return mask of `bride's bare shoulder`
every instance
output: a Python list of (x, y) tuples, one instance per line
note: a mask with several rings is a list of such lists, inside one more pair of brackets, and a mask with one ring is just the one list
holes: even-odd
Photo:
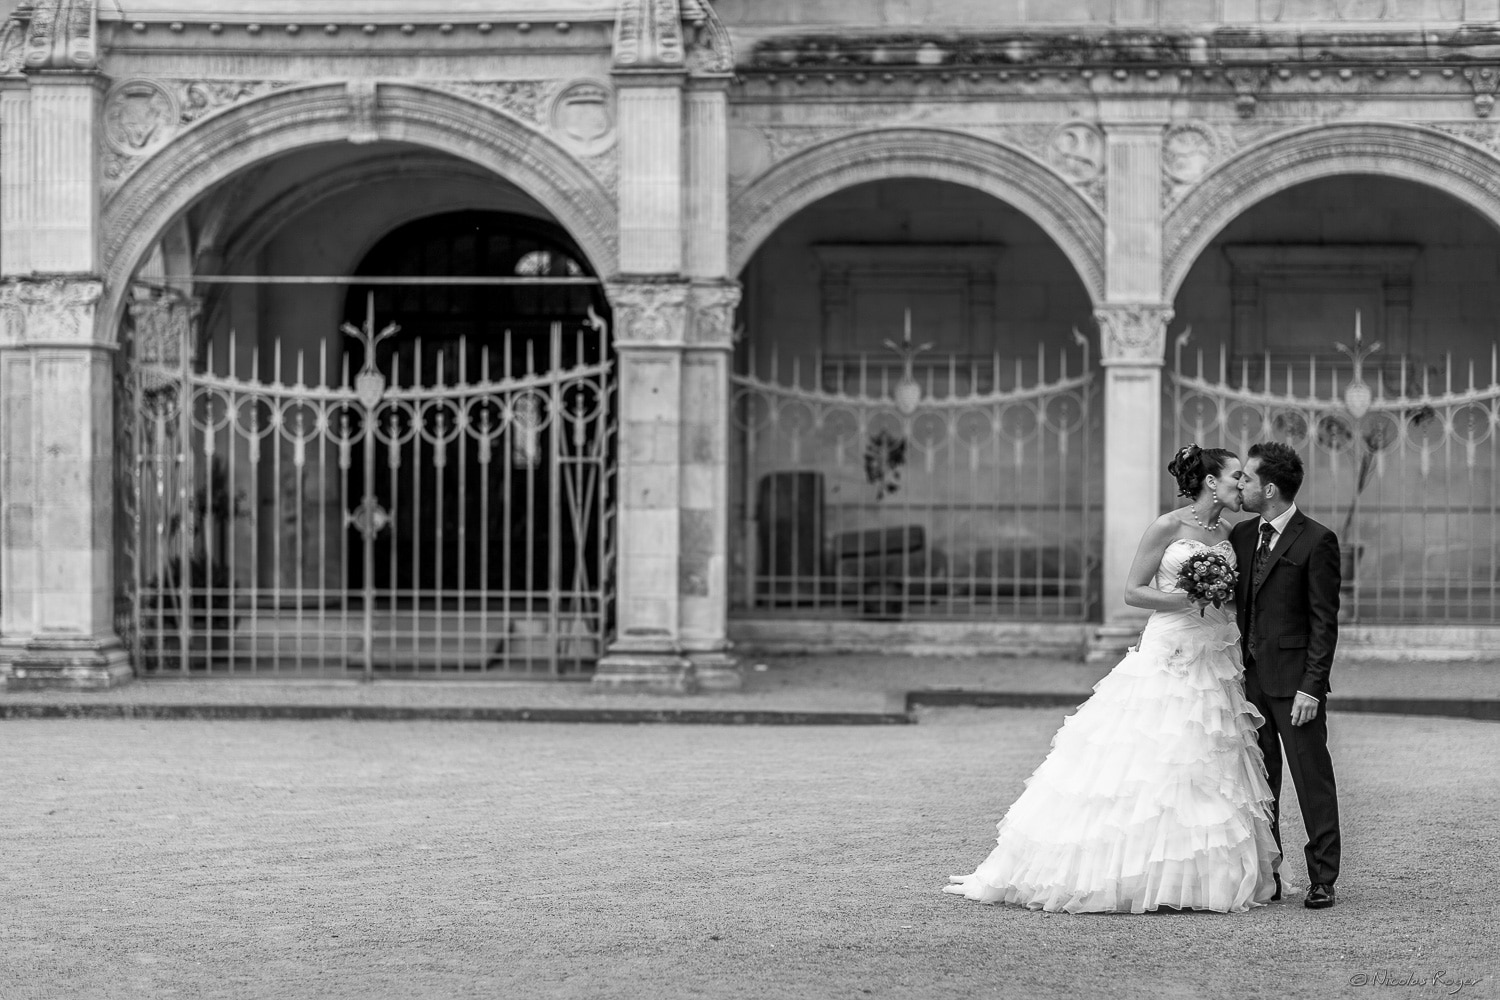
[(1176, 510), (1161, 514), (1146, 530), (1143, 540), (1149, 544), (1166, 545), (1179, 536), (1184, 523)]

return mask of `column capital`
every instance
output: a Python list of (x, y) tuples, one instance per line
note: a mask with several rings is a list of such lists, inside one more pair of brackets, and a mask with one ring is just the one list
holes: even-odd
[(739, 282), (729, 281), (695, 282), (691, 285), (691, 317), (687, 337), (689, 346), (727, 350), (733, 350), (735, 312), (741, 300), (742, 290)]
[(1166, 330), (1175, 312), (1169, 305), (1152, 303), (1119, 303), (1106, 305), (1095, 309), (1094, 316), (1100, 330), (1101, 364), (1106, 365), (1161, 366), (1164, 362)]
[(607, 282), (605, 288), (615, 316), (615, 346), (620, 349), (641, 348), (680, 348), (687, 340), (690, 284), (677, 278), (634, 280), (623, 278)]
[(11, 277), (0, 280), (0, 347), (56, 346), (60, 345), (90, 347), (96, 346), (96, 311), (104, 290), (103, 282), (95, 276), (52, 275), (32, 277)]

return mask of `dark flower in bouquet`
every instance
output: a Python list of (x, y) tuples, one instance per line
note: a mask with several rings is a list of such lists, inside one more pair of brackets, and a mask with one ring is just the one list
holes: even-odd
[(1217, 548), (1201, 550), (1185, 560), (1179, 572), (1178, 583), (1190, 599), (1203, 605), (1200, 609), (1200, 616), (1204, 615), (1208, 603), (1219, 609), (1232, 597), (1238, 574), (1227, 555)]

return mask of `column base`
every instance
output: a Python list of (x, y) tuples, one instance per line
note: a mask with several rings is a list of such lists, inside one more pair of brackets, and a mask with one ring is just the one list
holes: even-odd
[(664, 636), (626, 636), (616, 640), (597, 664), (592, 683), (596, 690), (631, 690), (690, 695), (698, 690), (698, 683), (693, 663), (682, 655), (671, 640)]
[(1144, 623), (1126, 621), (1102, 624), (1095, 630), (1089, 639), (1085, 660), (1088, 663), (1117, 662), (1139, 639)]
[(740, 660), (731, 654), (727, 648), (698, 651), (686, 650), (685, 655), (692, 664), (699, 689), (707, 691), (739, 691), (743, 686), (744, 680)]
[(13, 690), (53, 688), (89, 689), (107, 689), (132, 680), (133, 672), (127, 652), (113, 639), (47, 637), (34, 639), (10, 659), (7, 686)]

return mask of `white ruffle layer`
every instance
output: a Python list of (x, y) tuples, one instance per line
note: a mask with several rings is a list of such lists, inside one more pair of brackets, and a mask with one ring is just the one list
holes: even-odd
[(944, 891), (985, 903), (1006, 902), (1049, 911), (1138, 913), (1163, 907), (1242, 911), (1270, 900), (1280, 859), (1270, 827), (1271, 795), (1255, 733), (1262, 717), (1244, 697), (1237, 631), (1225, 612), (1210, 608), (1202, 618), (1197, 611), (1154, 614), (1139, 642), (1094, 689), (1094, 694), (1058, 729), (1050, 752), (998, 826), (997, 846), (975, 873), (951, 877)]

